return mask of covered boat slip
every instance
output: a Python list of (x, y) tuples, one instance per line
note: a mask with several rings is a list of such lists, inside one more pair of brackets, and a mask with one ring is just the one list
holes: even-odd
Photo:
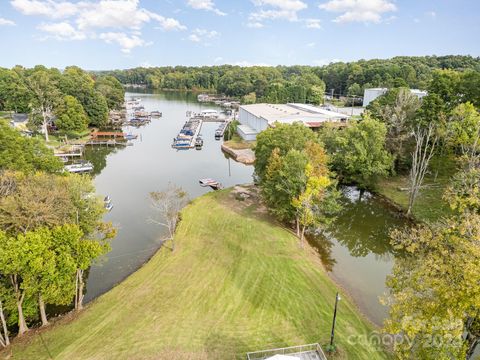
[(191, 118), (186, 122), (176, 138), (173, 139), (172, 147), (176, 149), (187, 149), (194, 148), (202, 127), (203, 120), (194, 118)]

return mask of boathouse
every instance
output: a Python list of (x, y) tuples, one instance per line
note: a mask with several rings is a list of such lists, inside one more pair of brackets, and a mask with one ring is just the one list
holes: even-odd
[(239, 107), (239, 120), (240, 124), (237, 128), (239, 134), (243, 139), (248, 141), (255, 140), (257, 134), (269, 127), (273, 127), (275, 123), (291, 124), (297, 122), (299, 122), (312, 129), (318, 128), (327, 122), (345, 123), (349, 116), (341, 113), (335, 112), (306, 104), (289, 103), (287, 104), (268, 104), (263, 103), (259, 104), (244, 105)]

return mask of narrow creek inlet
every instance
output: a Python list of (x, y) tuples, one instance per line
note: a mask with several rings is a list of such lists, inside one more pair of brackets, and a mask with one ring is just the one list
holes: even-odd
[[(187, 119), (185, 112), (216, 108), (214, 104), (198, 103), (195, 94), (178, 92), (156, 92), (136, 90), (126, 94), (127, 99), (133, 96), (141, 99), (146, 111), (159, 110), (164, 115), (141, 128), (124, 128), (125, 132), (139, 135), (133, 146), (123, 148), (87, 147), (86, 158), (95, 165), (95, 185), (99, 194), (111, 196), (113, 210), (105, 216), (105, 221), (110, 221), (118, 228), (118, 235), (112, 242), (112, 251), (101, 261), (90, 269), (85, 300), (90, 301), (111, 288), (142, 265), (159, 248), (163, 235), (163, 229), (148, 222), (152, 214), (148, 192), (162, 190), (172, 183), (183, 187), (192, 199), (210, 190), (199, 186), (198, 179), (209, 177), (218, 180), (225, 186), (252, 182), (253, 167), (241, 164), (227, 158), (220, 149), (221, 141), (215, 140), (214, 134), (218, 123), (204, 123), (201, 131), (204, 141), (202, 150), (177, 151), (171, 148), (172, 140)], [(404, 221), (379, 199), (367, 193), (358, 201), (358, 191), (354, 188), (344, 188), (343, 211), (326, 236), (310, 239), (310, 243), (317, 248), (319, 255), (333, 278), (349, 293), (365, 315), (380, 326), (387, 311), (378, 301), (378, 296), (385, 292), (385, 278), (392, 266), (392, 256), (387, 237), (390, 228), (403, 225)]]

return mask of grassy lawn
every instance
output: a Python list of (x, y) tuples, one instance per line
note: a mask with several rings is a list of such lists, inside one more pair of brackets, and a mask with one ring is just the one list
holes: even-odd
[[(450, 207), (442, 198), (444, 191), (450, 180), (456, 171), (456, 163), (450, 158), (445, 157), (434, 159), (432, 164), (433, 169), (425, 178), (423, 187), (414, 205), (412, 213), (415, 218), (421, 221), (435, 221), (443, 216), (447, 216), (452, 213)], [(409, 187), (407, 175), (400, 175), (381, 180), (377, 185), (377, 192), (385, 196), (406, 210), (408, 206), (409, 193), (405, 189)], [(436, 167), (438, 167), (438, 177), (434, 176)]]
[[(73, 321), (63, 319), (41, 333), (53, 359), (245, 359), (245, 352), (269, 348), (318, 342), (325, 345), (329, 338), (334, 299), (337, 288), (325, 273), (317, 256), (308, 249), (300, 249), (297, 239), (288, 232), (272, 223), (262, 209), (253, 202), (235, 200), (229, 189), (198, 198), (184, 210), (181, 223), (177, 231), (175, 253), (164, 247), (143, 267), (119, 285), (92, 303)], [(374, 329), (359, 314), (347, 297), (343, 296), (337, 316), (336, 340), (341, 350), (335, 359), (384, 359), (389, 358), (383, 351), (369, 344), (349, 345), (347, 341), (348, 336), (367, 335)], [(48, 355), (38, 334), (15, 343), (9, 352), (11, 359), (49, 359)]]
[(253, 149), (255, 142), (251, 141), (250, 142), (246, 141), (243, 140), (238, 134), (234, 134), (230, 140), (224, 142), (225, 145), (235, 150), (248, 149)]

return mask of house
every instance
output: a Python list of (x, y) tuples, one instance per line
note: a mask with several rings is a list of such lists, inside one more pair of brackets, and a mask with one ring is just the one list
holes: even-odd
[[(388, 89), (386, 88), (370, 88), (364, 90), (363, 104), (363, 108), (369, 105), (369, 103), (373, 101), (380, 96), (381, 96), (387, 93)], [(410, 89), (411, 94), (415, 95), (416, 96), (420, 99), (427, 95), (428, 93), (427, 91), (416, 89)]]
[(29, 129), (27, 129), (27, 124), (29, 119), (28, 114), (20, 113), (14, 113), (10, 115), (10, 124), (12, 127), (17, 129), (21, 131), (25, 131)]
[(345, 123), (349, 116), (345, 114), (340, 113), (305, 104), (290, 103), (284, 104), (270, 104), (262, 103), (260, 104), (242, 105), (239, 109), (239, 120), (240, 124), (237, 128), (237, 131), (242, 138), (248, 141), (255, 140), (257, 134), (269, 127), (273, 127), (275, 123), (291, 124), (299, 122), (312, 129), (318, 128), (328, 122)]

